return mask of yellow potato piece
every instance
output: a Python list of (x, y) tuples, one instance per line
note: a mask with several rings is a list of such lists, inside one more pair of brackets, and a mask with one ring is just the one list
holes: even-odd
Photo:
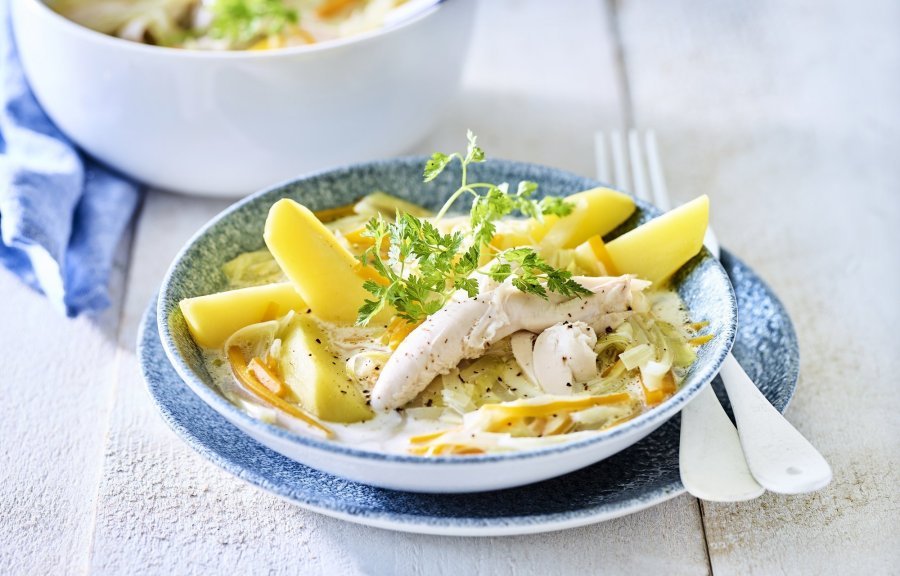
[(606, 249), (614, 265), (619, 273), (630, 273), (654, 282), (661, 282), (667, 279), (683, 265), (700, 251), (708, 223), (709, 201), (707, 196), (703, 195), (648, 222), (628, 232), (606, 244)]
[(289, 310), (304, 311), (308, 308), (291, 283), (283, 282), (234, 290), (196, 297), (182, 300), (179, 304), (193, 338), (198, 345), (208, 348), (219, 348), (237, 330), (249, 325), (277, 318), (286, 314)]
[[(359, 272), (360, 264), (346, 248), (339, 244), (335, 237), (316, 217), (309, 209), (289, 199), (281, 199), (271, 207), (265, 226), (264, 237), (267, 246), (279, 265), (316, 316), (330, 322), (347, 325), (355, 323), (358, 309), (362, 306), (365, 299), (373, 297), (362, 287), (363, 277)], [(384, 311), (379, 319), (390, 315), (390, 311)]]
[(575, 204), (575, 208), (569, 215), (562, 217), (547, 216), (543, 225), (536, 226), (533, 236), (544, 246), (553, 246), (566, 249), (572, 249), (587, 241), (591, 237), (597, 235), (602, 236), (610, 232), (627, 219), (635, 211), (635, 205), (631, 196), (603, 187), (588, 190), (568, 196), (566, 200)]
[(279, 359), (284, 382), (290, 387), (304, 409), (325, 421), (347, 423), (363, 421), (374, 415), (363, 395), (347, 373), (345, 361), (332, 349), (328, 336), (315, 319), (307, 315), (296, 315), (285, 329), (282, 341), (282, 348)]

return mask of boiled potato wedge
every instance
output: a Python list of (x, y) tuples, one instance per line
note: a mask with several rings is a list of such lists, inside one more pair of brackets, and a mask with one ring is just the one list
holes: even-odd
[[(371, 296), (362, 286), (365, 277), (359, 263), (354, 257), (316, 217), (309, 209), (289, 199), (281, 199), (271, 207), (265, 226), (264, 239), (274, 258), (316, 316), (333, 323), (348, 325), (355, 323), (358, 309), (362, 306), (365, 299)], [(389, 317), (391, 311), (385, 311), (382, 316)]]
[(333, 351), (327, 334), (311, 315), (296, 314), (281, 333), (282, 343), (279, 359), (283, 380), (300, 401), (302, 407), (324, 421), (350, 423), (369, 419), (374, 415), (363, 395), (346, 372), (345, 362)]
[(610, 232), (627, 219), (635, 211), (635, 204), (631, 196), (606, 188), (599, 187), (568, 196), (566, 200), (575, 204), (574, 210), (565, 217), (547, 217), (543, 226), (538, 226), (533, 235), (544, 246), (553, 246), (566, 249), (575, 248), (585, 242), (591, 237), (597, 235), (602, 236)]
[(613, 264), (619, 273), (631, 273), (655, 283), (666, 280), (701, 250), (709, 216), (709, 201), (707, 196), (703, 195), (648, 222), (628, 232), (606, 244), (606, 249)]
[(291, 310), (304, 311), (308, 308), (290, 282), (272, 284), (239, 289), (181, 300), (179, 305), (187, 323), (190, 332), (197, 344), (209, 348), (219, 348), (234, 333), (245, 326), (277, 318)]

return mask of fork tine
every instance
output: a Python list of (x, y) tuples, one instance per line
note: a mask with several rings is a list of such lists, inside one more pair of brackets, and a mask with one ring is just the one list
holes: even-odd
[[(648, 170), (651, 183), (651, 187), (656, 205), (663, 211), (667, 211), (672, 207), (660, 161), (655, 132), (649, 129), (646, 134), (645, 141)], [(718, 260), (720, 254), (720, 249), (717, 238), (710, 225), (707, 229), (704, 240), (704, 244)]]
[(614, 129), (610, 134), (610, 141), (612, 153), (613, 165), (613, 185), (620, 190), (629, 191), (630, 187), (627, 170), (627, 161), (624, 143), (624, 139), (620, 131)]
[(607, 184), (611, 184), (610, 166), (608, 162), (605, 135), (601, 130), (595, 133), (595, 163), (597, 179), (601, 182)]
[(645, 145), (650, 186), (653, 196), (653, 200), (657, 207), (664, 211), (668, 211), (671, 207), (671, 203), (660, 161), (655, 132), (652, 130), (647, 130), (645, 137)]
[(628, 143), (633, 187), (632, 191), (638, 198), (649, 201), (651, 200), (647, 185), (647, 181), (645, 176), (644, 157), (640, 144), (638, 132), (633, 129), (628, 132)]

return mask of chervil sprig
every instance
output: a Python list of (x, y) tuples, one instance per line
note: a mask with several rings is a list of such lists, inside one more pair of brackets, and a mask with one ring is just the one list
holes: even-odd
[(572, 204), (559, 197), (547, 197), (539, 201), (532, 198), (539, 185), (531, 181), (523, 181), (519, 183), (515, 194), (509, 194), (509, 183), (494, 184), (484, 182), (468, 183), (468, 168), (470, 164), (485, 162), (485, 153), (477, 144), (477, 137), (469, 130), (467, 134), (467, 149), (465, 155), (457, 154), (434, 153), (426, 164), (424, 172), (424, 182), (432, 182), (455, 159), (459, 160), (461, 167), (461, 185), (448, 199), (437, 214), (436, 220), (441, 219), (461, 196), (468, 194), (474, 197), (470, 213), (471, 225), (476, 242), (480, 244), (488, 244), (496, 231), (495, 222), (514, 212), (540, 220), (545, 215), (565, 216), (573, 210)]
[(503, 251), (495, 257), (495, 263), (485, 273), (491, 278), (499, 282), (503, 282), (512, 275), (512, 285), (523, 292), (539, 296), (544, 299), (548, 298), (547, 290), (569, 297), (589, 295), (592, 293), (573, 279), (571, 272), (554, 268), (544, 261), (536, 251), (531, 248), (523, 247)]
[[(382, 282), (367, 280), (363, 287), (374, 296), (359, 309), (357, 324), (365, 325), (385, 307), (392, 307), (400, 317), (411, 323), (419, 322), (444, 306), (456, 290), (464, 290), (469, 297), (477, 296), (480, 287), (474, 276), (479, 267), (482, 247), (489, 244), (495, 233), (497, 221), (515, 212), (527, 217), (541, 219), (545, 215), (565, 216), (573, 210), (572, 204), (559, 197), (546, 197), (538, 201), (533, 198), (538, 185), (530, 181), (519, 182), (515, 193), (510, 193), (508, 183), (468, 183), (468, 166), (485, 161), (485, 155), (472, 131), (468, 131), (466, 154), (434, 153), (427, 162), (424, 171), (424, 182), (433, 181), (454, 159), (461, 163), (461, 185), (448, 199), (434, 219), (439, 221), (460, 197), (466, 194), (473, 196), (469, 217), (474, 241), (464, 250), (464, 238), (460, 232), (442, 234), (432, 222), (404, 213), (398, 215), (395, 222), (389, 223), (379, 216), (370, 220), (363, 235), (374, 243), (358, 257), (363, 265), (371, 267), (383, 278)], [(573, 280), (570, 272), (552, 268), (532, 248), (518, 248), (499, 253), (488, 270), (478, 272), (502, 282), (510, 278), (512, 285), (523, 292), (548, 298), (548, 290), (571, 298), (591, 293)]]
[[(373, 239), (373, 244), (358, 257), (364, 265), (373, 267), (385, 280), (383, 284), (369, 279), (362, 286), (376, 298), (366, 301), (359, 311), (357, 323), (364, 326), (387, 305), (397, 310), (397, 315), (411, 323), (416, 323), (443, 307), (455, 290), (465, 290), (471, 297), (478, 293), (478, 282), (470, 276), (478, 265), (479, 252), (472, 248), (461, 253), (463, 238), (462, 233), (442, 234), (428, 221), (406, 214), (400, 214), (394, 223), (387, 223), (381, 216), (370, 219), (362, 236)], [(386, 259), (381, 252), (386, 242), (387, 246)]]

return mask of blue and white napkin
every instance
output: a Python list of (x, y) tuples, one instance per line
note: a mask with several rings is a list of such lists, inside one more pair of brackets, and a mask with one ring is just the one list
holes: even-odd
[(8, 1), (0, 0), (0, 151), (0, 262), (34, 289), (44, 294), (55, 307), (69, 316), (98, 311), (109, 305), (108, 282), (115, 251), (137, 205), (140, 190), (136, 184), (100, 165), (80, 151), (49, 119), (32, 94), (20, 64), (8, 13)]

